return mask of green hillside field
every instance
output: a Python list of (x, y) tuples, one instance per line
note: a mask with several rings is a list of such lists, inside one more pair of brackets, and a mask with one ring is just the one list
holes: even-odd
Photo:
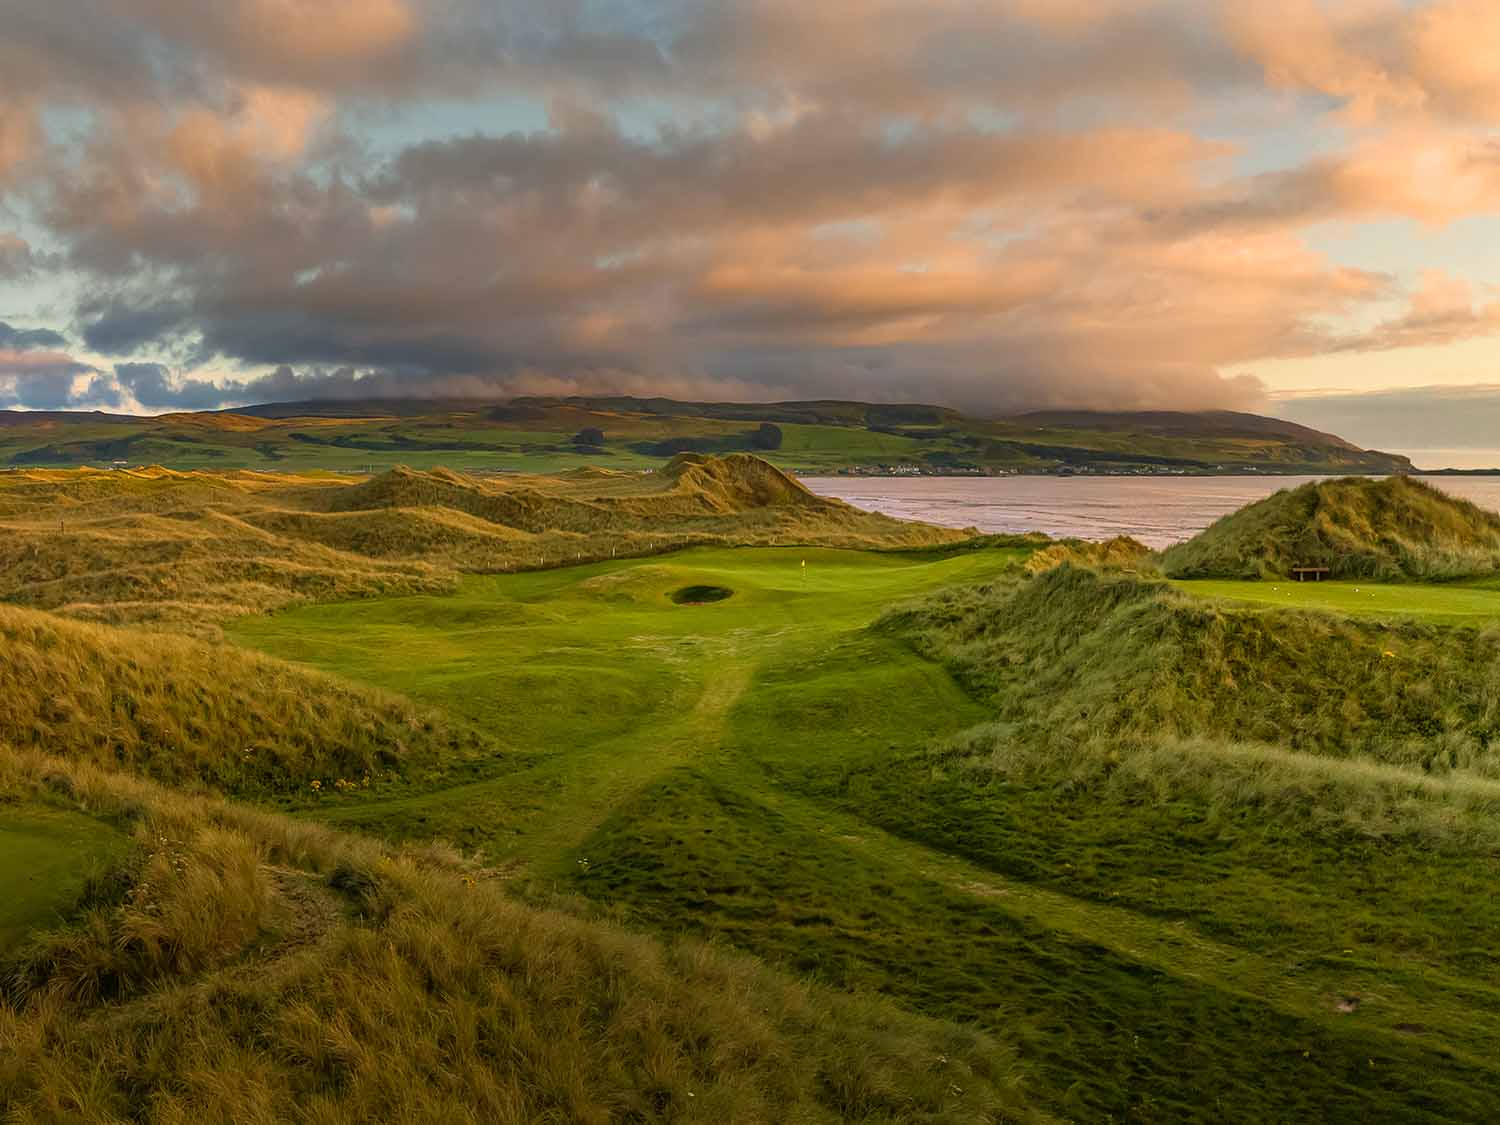
[(1410, 472), (1405, 457), (1361, 449), (1337, 437), (1280, 420), (1236, 412), (1049, 412), (1002, 418), (973, 417), (939, 406), (848, 402), (702, 403), (616, 397), (612, 398), (522, 399), (500, 404), (458, 401), (310, 402), (245, 407), (239, 411), (171, 414), (150, 418), (80, 413), (0, 411), (0, 467), (161, 466), (183, 471), (252, 469), (288, 473), (319, 471), (374, 473), (402, 465), (418, 469), (447, 468), (466, 473), (552, 473), (590, 465), (630, 472), (658, 467), (678, 453), (754, 452), (782, 468), (805, 474), (849, 472), (999, 473), (1022, 472), (1211, 473)]

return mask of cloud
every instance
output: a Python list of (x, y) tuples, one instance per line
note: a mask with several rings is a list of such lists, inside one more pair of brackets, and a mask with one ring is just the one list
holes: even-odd
[[(117, 405), (121, 398), (112, 380), (99, 374), (94, 367), (60, 350), (68, 345), (66, 338), (50, 329), (18, 329), (0, 320), (0, 408), (19, 406), (36, 409), (60, 409), (90, 404), (95, 400)], [(81, 386), (83, 376), (91, 377)]]
[(37, 263), (30, 246), (25, 240), (14, 234), (0, 231), (0, 282), (22, 278), (30, 275)]
[(1278, 400), (1273, 409), (1276, 414), (1301, 423), (1340, 434), (1367, 447), (1406, 449), (1472, 449), (1495, 450), (1500, 432), (1500, 385), (1453, 386), (1437, 385), (1386, 391), (1332, 394), (1314, 394)]
[(49, 329), (20, 330), (0, 320), (0, 348), (15, 353), (33, 349), (66, 347), (67, 341), (62, 335)]
[[(529, 388), (694, 388), (696, 394), (934, 398), (992, 411), (1044, 405), (1257, 405), (1264, 388), (1220, 373), (1265, 359), (1445, 342), (1491, 330), (1484, 298), (1431, 283), (1407, 312), (1360, 331), (1400, 293), (1399, 280), (1332, 260), (1307, 244), (1312, 224), (1404, 215), (1433, 225), (1500, 210), (1500, 150), (1475, 123), (1495, 120), (1494, 6), (1474, 0), (1331, 5), (1308, 0), (1047, 0), (824, 0), (533, 4), (482, 0), (126, 0), (104, 6), (57, 0), (2, 18), (0, 58), (0, 204), (23, 215), (46, 259), (0, 235), (0, 275), (60, 277), (74, 301), (65, 323), (115, 369), (88, 387), (155, 409), (232, 404), (253, 396), (506, 394)], [(1241, 175), (1243, 121), (1317, 125), (1328, 145)], [(545, 108), (545, 127), (490, 126), (516, 104)]]
[[(19, 406), (44, 409), (59, 409), (82, 404), (95, 392), (78, 390), (80, 376), (93, 375), (95, 369), (63, 353), (41, 350), (21, 350), (0, 346), (0, 407)], [(109, 395), (110, 386), (107, 380), (95, 389)], [(89, 384), (99, 382), (96, 375)]]
[(1401, 314), (1378, 323), (1369, 330), (1338, 341), (1337, 351), (1373, 351), (1447, 343), (1500, 333), (1500, 298), (1483, 304), (1468, 281), (1447, 276), (1439, 270), (1424, 271), (1420, 284)]

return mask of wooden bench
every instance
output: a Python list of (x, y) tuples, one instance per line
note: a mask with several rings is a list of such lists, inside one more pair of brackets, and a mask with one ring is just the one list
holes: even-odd
[(1328, 567), (1303, 566), (1291, 568), (1291, 575), (1299, 582), (1308, 580), (1317, 581), (1323, 580), (1330, 572)]

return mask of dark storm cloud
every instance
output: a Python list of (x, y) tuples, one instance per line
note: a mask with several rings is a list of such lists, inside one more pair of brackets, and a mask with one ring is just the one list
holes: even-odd
[(46, 329), (19, 330), (0, 320), (0, 350), (22, 351), (47, 348), (52, 349), (66, 347), (67, 341), (60, 333)]
[(126, 301), (96, 300), (83, 303), (80, 310), (87, 319), (82, 328), (83, 342), (93, 351), (108, 355), (129, 354), (145, 346), (159, 344), (184, 328), (190, 321), (191, 312), (187, 306), (171, 304), (137, 306)]

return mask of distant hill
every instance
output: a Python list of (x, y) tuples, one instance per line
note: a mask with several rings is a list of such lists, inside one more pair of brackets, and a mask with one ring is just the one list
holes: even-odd
[(1053, 411), (1031, 412), (1015, 416), (1010, 421), (1027, 426), (1073, 430), (1120, 431), (1176, 437), (1206, 437), (1233, 438), (1258, 435), (1302, 443), (1310, 447), (1327, 447), (1360, 453), (1359, 448), (1339, 437), (1288, 421), (1244, 412), (1214, 410), (1198, 412), (1157, 411), (1143, 412)]
[(1333, 577), (1380, 579), (1444, 579), (1500, 572), (1500, 516), (1409, 478), (1395, 477), (1382, 480), (1354, 479), (1315, 482), (1278, 493), (1223, 518), (1191, 540), (1168, 549), (1161, 558), (1167, 575), (1182, 578), (1285, 578), (1297, 566), (1327, 567)]
[(402, 464), (423, 470), (442, 466), (464, 471), (554, 472), (590, 464), (622, 469), (655, 468), (679, 453), (722, 454), (751, 451), (784, 469), (805, 473), (999, 474), (1010, 473), (1208, 474), (1217, 473), (1398, 473), (1414, 471), (1406, 457), (1361, 449), (1344, 439), (1289, 422), (1238, 412), (1034, 412), (1006, 418), (978, 418), (938, 405), (827, 400), (762, 403), (710, 403), (618, 396), (578, 396), (565, 398), (528, 397), (495, 404), (465, 400), (385, 400), (273, 403), (216, 412), (170, 414), (152, 418), (65, 412), (0, 412), (0, 466), (161, 465), (174, 468), (376, 471)]

